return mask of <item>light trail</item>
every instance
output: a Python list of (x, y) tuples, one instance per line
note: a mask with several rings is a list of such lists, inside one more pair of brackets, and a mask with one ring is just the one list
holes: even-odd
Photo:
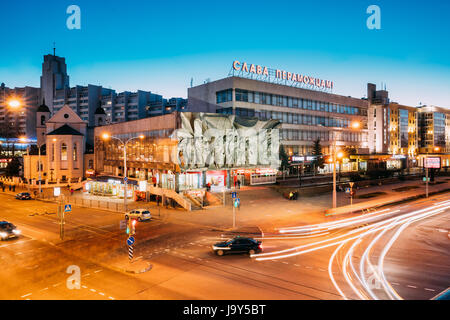
[[(285, 234), (293, 233), (291, 239), (298, 239), (298, 233), (309, 233), (300, 236), (300, 238), (313, 237), (318, 237), (322, 235), (321, 231), (345, 228), (357, 224), (372, 222), (370, 225), (344, 232), (340, 235), (287, 249), (251, 255), (256, 261), (284, 259), (334, 246), (338, 246), (331, 255), (328, 266), (329, 277), (337, 291), (345, 300), (350, 299), (339, 286), (333, 274), (333, 264), (337, 255), (350, 241), (354, 241), (343, 257), (342, 273), (346, 282), (359, 299), (380, 299), (373, 290), (374, 288), (367, 282), (365, 269), (366, 265), (373, 272), (373, 276), (382, 284), (382, 289), (390, 299), (402, 299), (387, 280), (383, 270), (385, 257), (394, 243), (405, 229), (413, 223), (440, 214), (450, 208), (450, 199), (436, 203), (429, 207), (402, 214), (376, 222), (372, 220), (396, 214), (401, 210), (391, 211), (387, 209), (371, 213), (363, 216), (308, 226), (283, 228), (278, 231)], [(398, 227), (394, 234), (383, 248), (377, 264), (377, 271), (369, 259), (374, 247), (387, 232)], [(373, 234), (377, 234), (366, 247), (359, 266), (359, 274), (352, 262), (355, 247), (362, 243), (363, 239)], [(363, 291), (357, 288), (356, 281), (363, 287)], [(285, 239), (290, 237), (279, 237)], [(270, 237), (276, 240), (277, 237)]]
[[(363, 227), (356, 230), (352, 230), (339, 236), (328, 239), (291, 248), (277, 251), (250, 255), (258, 260), (258, 261), (279, 259), (286, 258), (310, 252), (340, 244), (341, 242), (347, 240), (341, 240), (325, 245), (314, 248), (301, 251), (297, 251), (300, 249), (309, 247), (325, 243), (339, 239), (355, 233), (363, 232), (368, 229), (370, 229), (374, 226), (382, 226), (387, 224), (398, 218), (396, 217), (375, 223), (370, 226)], [(411, 213), (404, 214), (400, 217), (405, 218), (420, 214), (427, 211), (434, 207), (439, 207), (447, 205), (446, 209), (450, 207), (448, 204), (450, 200), (437, 204), (433, 205), (431, 208), (427, 208), (411, 212)], [(369, 234), (383, 229), (385, 227), (380, 227), (375, 229), (369, 230)], [(347, 239), (350, 240), (356, 239), (360, 236), (357, 236)], [(291, 252), (294, 251), (293, 253), (283, 255), (282, 253)]]

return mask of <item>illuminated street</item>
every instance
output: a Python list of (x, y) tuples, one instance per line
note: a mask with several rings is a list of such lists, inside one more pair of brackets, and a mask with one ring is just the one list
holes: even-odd
[[(1, 278), (7, 290), (2, 290), (2, 299), (248, 299), (375, 299), (429, 299), (448, 287), (449, 264), (448, 237), (450, 226), (450, 202), (447, 194), (390, 207), (360, 216), (332, 218), (322, 224), (305, 226), (284, 225), (278, 232), (268, 231), (254, 236), (263, 240), (264, 252), (251, 258), (246, 255), (217, 257), (212, 253), (211, 246), (227, 232), (180, 222), (170, 222), (157, 218), (152, 221), (139, 223), (135, 259), (149, 261), (153, 268), (146, 273), (133, 275), (121, 270), (119, 261), (126, 261), (125, 232), (119, 229), (120, 214), (91, 209), (77, 208), (66, 220), (66, 237), (62, 243), (59, 239), (59, 224), (54, 214), (41, 214), (54, 212), (55, 204), (13, 200), (11, 195), (0, 194), (2, 218), (12, 221), (22, 230), (23, 237), (2, 242), (0, 246), (0, 258), (4, 267)], [(72, 264), (81, 268), (81, 288), (69, 290), (66, 286), (68, 275), (66, 270)], [(369, 263), (377, 268), (380, 281), (370, 288), (372, 274), (367, 267)]]

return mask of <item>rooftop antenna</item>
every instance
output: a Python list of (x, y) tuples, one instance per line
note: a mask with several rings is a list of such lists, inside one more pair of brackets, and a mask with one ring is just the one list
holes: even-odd
[(56, 45), (54, 41), (53, 44), (53, 55), (56, 56)]
[(193, 86), (193, 78), (191, 78), (190, 85), (191, 89)]

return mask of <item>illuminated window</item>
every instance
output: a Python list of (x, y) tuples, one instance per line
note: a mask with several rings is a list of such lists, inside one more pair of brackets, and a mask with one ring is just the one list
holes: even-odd
[(74, 143), (73, 148), (73, 161), (77, 161), (77, 145), (78, 144)]
[(61, 148), (61, 161), (67, 161), (67, 145), (64, 143), (62, 143)]

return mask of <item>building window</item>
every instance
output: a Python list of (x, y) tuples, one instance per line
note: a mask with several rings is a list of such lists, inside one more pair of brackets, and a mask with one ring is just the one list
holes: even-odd
[(73, 161), (77, 161), (77, 145), (78, 144), (74, 143), (73, 148)]
[(67, 161), (67, 145), (64, 143), (62, 143), (61, 148), (61, 161)]
[(56, 161), (55, 160), (55, 144), (52, 144), (51, 159), (52, 162)]
[(41, 125), (45, 125), (45, 116), (43, 115), (41, 115)]

